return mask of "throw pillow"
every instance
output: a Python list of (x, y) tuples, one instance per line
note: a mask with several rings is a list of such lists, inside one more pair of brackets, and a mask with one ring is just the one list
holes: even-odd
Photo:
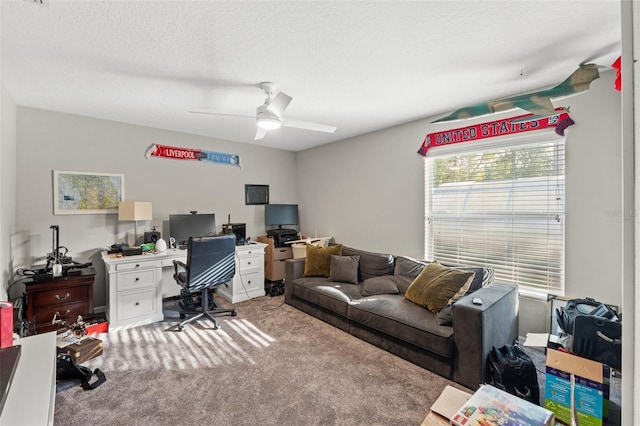
[(390, 254), (370, 252), (368, 251), (356, 249), (345, 246), (342, 253), (344, 255), (356, 255), (360, 256), (359, 271), (359, 280), (363, 281), (371, 277), (389, 275), (393, 274), (394, 266), (394, 256)]
[(358, 284), (358, 274), (359, 256), (356, 255), (352, 256), (345, 256), (331, 255), (330, 264), (330, 271), (329, 280), (334, 281), (343, 282), (347, 283)]
[(391, 275), (384, 276), (374, 277), (367, 279), (363, 282), (361, 291), (363, 296), (370, 296), (382, 294), (398, 294), (399, 292), (398, 287), (394, 279)]
[(450, 326), (452, 325), (453, 315), (453, 304), (450, 304), (445, 307), (436, 313), (436, 320), (439, 325)]
[(306, 254), (304, 270), (304, 277), (318, 276), (328, 278), (330, 274), (331, 258), (332, 255), (342, 255), (342, 243), (327, 247), (320, 247), (308, 244), (306, 245)]
[(490, 268), (467, 266), (454, 265), (448, 265), (454, 267), (459, 270), (470, 271), (475, 272), (475, 276), (470, 285), (465, 295), (471, 294), (481, 288), (485, 287), (490, 284), (494, 282), (494, 270)]
[(424, 307), (435, 313), (439, 311), (447, 305), (452, 298), (460, 293), (458, 297), (462, 296), (469, 286), (475, 275), (475, 272), (468, 272), (446, 267), (437, 262), (433, 262), (425, 267), (422, 271), (411, 284), (407, 290), (404, 297), (412, 302)]

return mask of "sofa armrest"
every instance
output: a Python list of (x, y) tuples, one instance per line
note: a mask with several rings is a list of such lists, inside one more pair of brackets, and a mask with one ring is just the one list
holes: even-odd
[[(516, 286), (494, 284), (480, 289), (475, 292), (460, 299), (453, 306), (453, 330), (454, 334), (453, 375), (454, 381), (474, 390), (488, 380), (487, 363), (487, 357), (493, 346), (499, 347), (506, 344), (512, 344), (518, 336), (518, 292)], [(483, 301), (481, 305), (476, 305), (471, 301), (475, 298), (479, 298)]]
[(305, 258), (297, 258), (295, 259), (287, 259), (285, 262), (285, 270), (284, 279), (285, 283), (290, 282), (298, 278), (303, 277), (304, 273)]

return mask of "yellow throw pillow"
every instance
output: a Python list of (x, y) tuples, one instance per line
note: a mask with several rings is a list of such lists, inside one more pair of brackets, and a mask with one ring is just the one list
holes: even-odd
[(446, 306), (454, 296), (460, 297), (464, 295), (475, 275), (473, 271), (465, 271), (452, 268), (446, 267), (437, 262), (432, 262), (426, 266), (410, 285), (405, 294), (405, 299), (424, 307), (432, 312), (436, 313)]
[(327, 247), (320, 247), (308, 244), (306, 245), (306, 254), (304, 270), (304, 277), (318, 276), (327, 278), (330, 276), (331, 256), (334, 255), (342, 256), (342, 244), (338, 244)]

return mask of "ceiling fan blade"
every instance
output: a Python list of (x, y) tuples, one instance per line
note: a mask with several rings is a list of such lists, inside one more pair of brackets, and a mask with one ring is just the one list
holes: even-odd
[(303, 129), (322, 132), (331, 133), (335, 132), (338, 127), (323, 124), (310, 122), (289, 118), (283, 118), (282, 121), (283, 126)]
[(259, 140), (263, 139), (266, 134), (267, 134), (268, 130), (260, 127), (258, 127), (257, 130), (255, 137), (255, 140)]
[(292, 100), (292, 97), (280, 91), (267, 106), (266, 109), (270, 112), (277, 115), (279, 117), (281, 117), (284, 111)]
[(200, 114), (213, 115), (226, 116), (233, 117), (250, 118), (255, 119), (255, 116), (239, 115), (233, 114), (229, 114), (213, 112), (190, 110), (189, 113)]

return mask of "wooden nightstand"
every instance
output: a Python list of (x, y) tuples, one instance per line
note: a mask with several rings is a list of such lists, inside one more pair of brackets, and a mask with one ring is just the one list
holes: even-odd
[(60, 325), (52, 324), (53, 317), (58, 313), (58, 318), (66, 321), (70, 324), (75, 322), (78, 315), (86, 316), (93, 313), (93, 287), (95, 272), (91, 267), (89, 271), (83, 271), (83, 275), (53, 278), (46, 280), (26, 283), (26, 303), (27, 307), (26, 320), (35, 324), (37, 334), (58, 329)]

